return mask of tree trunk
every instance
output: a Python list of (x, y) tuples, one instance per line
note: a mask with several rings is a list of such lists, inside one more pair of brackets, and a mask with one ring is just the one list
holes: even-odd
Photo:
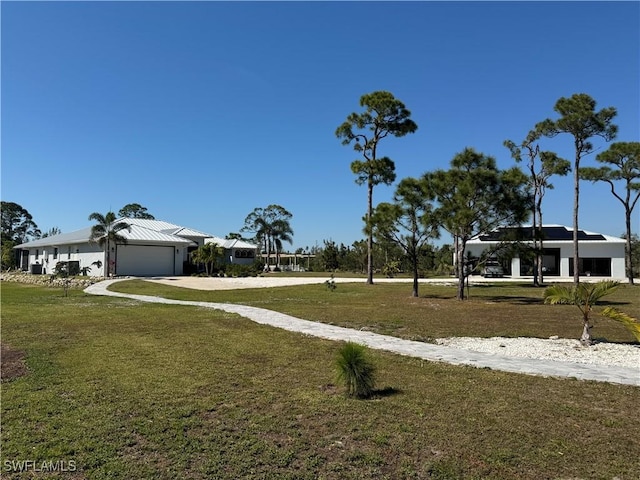
[(535, 261), (533, 275), (533, 286), (539, 286), (539, 282), (538, 277), (540, 271), (539, 266), (539, 255), (538, 244), (539, 240), (537, 219), (536, 210), (536, 204), (533, 205), (532, 212), (532, 219), (533, 227), (532, 225), (533, 241), (533, 245), (535, 257)]
[(108, 237), (107, 236), (106, 249), (106, 277), (109, 278), (111, 273), (110, 249), (110, 242)]
[(465, 289), (465, 274), (464, 255), (465, 243), (458, 237), (456, 244), (456, 259), (458, 276), (457, 299), (460, 300), (464, 300), (465, 298), (464, 287)]
[(270, 266), (271, 245), (270, 241), (267, 240), (267, 264), (266, 271), (269, 272), (271, 271)]
[(580, 161), (579, 146), (576, 144), (576, 155), (574, 169), (574, 201), (573, 224), (573, 241), (574, 251), (573, 255), (574, 271), (574, 285), (576, 286), (580, 283), (579, 266), (579, 261), (578, 226), (579, 196), (579, 167)]
[(625, 257), (625, 261), (626, 271), (628, 279), (629, 284), (634, 285), (633, 270), (633, 262), (631, 252), (631, 211), (627, 210), (625, 213), (626, 221), (626, 234)]
[(419, 286), (418, 277), (418, 265), (417, 252), (414, 252), (413, 259), (412, 258), (413, 268), (413, 289), (412, 296), (417, 298), (419, 295), (418, 290)]
[(539, 235), (538, 244), (539, 248), (537, 264), (538, 274), (538, 278), (539, 286), (542, 286), (544, 282), (544, 273), (543, 269), (544, 257), (544, 238), (542, 213), (541, 206), (542, 198), (540, 198), (538, 202), (537, 211), (538, 209), (538, 223), (539, 221), (538, 234)]
[(592, 327), (587, 320), (583, 322), (583, 330), (582, 335), (580, 339), (581, 344), (585, 346), (590, 346), (592, 343), (592, 339), (590, 331)]
[(367, 239), (367, 284), (373, 284), (373, 235), (370, 223), (372, 214), (373, 206), (373, 184), (370, 180), (368, 183), (368, 198), (367, 221), (368, 238)]

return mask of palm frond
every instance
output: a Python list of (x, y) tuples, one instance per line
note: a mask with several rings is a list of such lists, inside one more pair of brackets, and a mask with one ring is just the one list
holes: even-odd
[(601, 315), (619, 322), (623, 324), (634, 336), (639, 343), (640, 341), (640, 323), (634, 318), (612, 307), (607, 307), (602, 310)]
[(131, 231), (131, 226), (128, 224), (124, 222), (120, 222), (113, 224), (111, 228), (112, 231), (117, 233), (123, 230)]
[(590, 294), (590, 299), (592, 304), (594, 304), (601, 298), (612, 293), (619, 287), (620, 283), (616, 281), (610, 280), (602, 281), (595, 283), (591, 289)]
[(88, 218), (89, 220), (93, 220), (102, 225), (106, 224), (107, 222), (104, 216), (97, 212), (93, 212), (95, 213), (90, 214)]
[(544, 296), (544, 304), (574, 304), (576, 295), (573, 287), (570, 288), (565, 286), (557, 285), (551, 285), (545, 289), (543, 296)]

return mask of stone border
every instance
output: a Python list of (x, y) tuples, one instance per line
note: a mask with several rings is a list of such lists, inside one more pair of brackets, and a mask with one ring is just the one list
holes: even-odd
[[(54, 275), (46, 274), (39, 275), (20, 272), (2, 272), (0, 275), (0, 281), (38, 285), (50, 287), (64, 288), (66, 279)], [(69, 288), (84, 289), (105, 279), (100, 277), (88, 277), (84, 278), (80, 277), (70, 277), (68, 286)]]

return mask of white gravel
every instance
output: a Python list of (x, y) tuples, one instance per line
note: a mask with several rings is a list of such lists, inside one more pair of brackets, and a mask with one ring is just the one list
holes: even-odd
[(617, 366), (631, 368), (636, 368), (640, 371), (640, 346), (617, 344), (601, 342), (588, 347), (582, 346), (578, 340), (555, 338), (546, 339), (526, 338), (513, 338), (495, 337), (489, 338), (456, 337), (436, 339), (438, 345), (451, 346), (468, 350), (506, 356), (571, 362), (575, 363)]
[[(491, 353), (502, 356), (551, 360), (585, 364), (617, 366), (638, 369), (640, 375), (640, 346), (605, 343), (598, 343), (590, 347), (583, 347), (578, 340), (553, 338), (547, 339), (494, 337), (490, 338), (455, 337), (439, 339), (435, 342), (444, 346), (452, 346), (473, 351)], [(326, 281), (329, 277), (272, 277), (267, 275), (263, 277), (230, 278), (200, 277), (161, 277), (145, 278), (145, 280), (188, 288), (203, 290), (217, 290), (278, 287), (287, 285), (320, 284)], [(363, 278), (338, 278), (333, 279), (336, 283), (365, 282)], [(411, 281), (411, 279), (376, 279), (376, 283)], [(445, 281), (428, 279), (423, 282), (450, 284)], [(507, 279), (492, 279), (492, 281), (507, 281)]]

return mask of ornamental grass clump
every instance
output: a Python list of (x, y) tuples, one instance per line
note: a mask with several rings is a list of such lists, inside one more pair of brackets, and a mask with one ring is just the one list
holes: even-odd
[(369, 361), (366, 354), (366, 348), (362, 345), (357, 344), (352, 342), (348, 342), (339, 350), (336, 362), (338, 381), (345, 384), (347, 397), (358, 398), (363, 399), (371, 397), (374, 391), (374, 379), (375, 367)]

